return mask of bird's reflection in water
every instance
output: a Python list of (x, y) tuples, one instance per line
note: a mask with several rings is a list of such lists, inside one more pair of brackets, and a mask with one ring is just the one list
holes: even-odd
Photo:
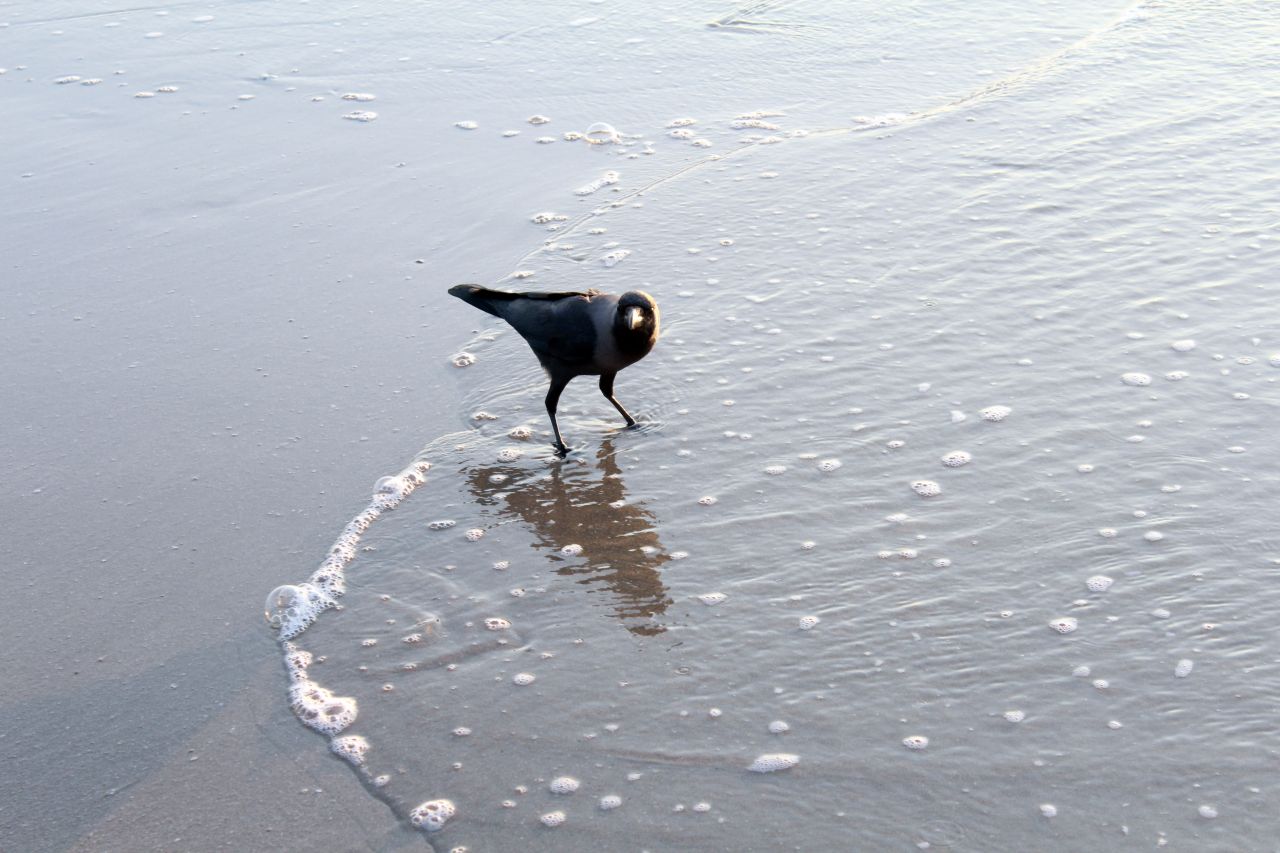
[[(641, 505), (628, 502), (612, 439), (605, 439), (598, 450), (595, 463), (575, 457), (552, 464), (545, 472), (499, 467), (471, 469), (468, 474), (469, 485), (479, 504), (495, 507), (503, 514), (527, 523), (538, 537), (537, 547), (548, 549), (565, 563), (556, 573), (581, 576), (579, 582), (607, 590), (614, 598), (613, 611), (633, 634), (655, 635), (666, 631), (660, 620), (671, 601), (658, 569), (671, 558), (661, 546), (652, 514)], [(559, 549), (573, 542), (583, 547), (582, 557), (562, 557)]]

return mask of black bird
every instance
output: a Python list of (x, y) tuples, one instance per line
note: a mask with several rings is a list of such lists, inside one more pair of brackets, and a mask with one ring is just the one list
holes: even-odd
[(550, 385), (545, 401), (555, 437), (556, 448), (561, 454), (568, 453), (558, 428), (556, 413), (559, 397), (570, 380), (579, 375), (600, 375), (600, 391), (623, 416), (628, 426), (634, 426), (636, 422), (614, 396), (613, 385), (617, 372), (649, 354), (659, 335), (660, 314), (655, 300), (643, 291), (629, 291), (620, 295), (606, 294), (593, 289), (585, 292), (515, 293), (492, 290), (477, 285), (459, 284), (450, 288), (449, 293), (484, 311), (507, 321), (527, 341), (550, 378)]

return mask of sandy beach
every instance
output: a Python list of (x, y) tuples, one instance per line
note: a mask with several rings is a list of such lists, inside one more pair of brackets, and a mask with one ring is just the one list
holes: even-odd
[[(807, 2), (705, 7), (595, 2), (416, 8), (206, 3), (127, 8), (63, 1), (0, 5), (0, 313), (3, 552), (0, 851), (410, 850), (1031, 849), (1266, 849), (1277, 830), (1271, 780), (1275, 537), (1269, 526), (1280, 465), (1270, 447), (1280, 369), (1272, 131), (1274, 17), (1264, 4), (996, 4), (980, 9)], [(664, 335), (652, 355), (619, 375), (618, 396), (642, 423), (628, 431), (588, 378), (575, 381), (560, 406), (570, 457), (552, 455), (537, 362), (505, 325), (446, 295), (460, 281), (514, 290), (646, 289), (663, 308)], [(263, 600), (275, 586), (304, 584), (383, 477), (429, 460), (427, 482), (363, 533), (347, 567), (349, 590), (295, 641), (318, 660), (307, 677), (360, 704), (351, 733), (371, 743), (368, 763), (353, 768), (290, 710), (280, 638), (265, 625)], [(412, 808), (436, 796), (459, 806), (442, 833), (414, 829)]]

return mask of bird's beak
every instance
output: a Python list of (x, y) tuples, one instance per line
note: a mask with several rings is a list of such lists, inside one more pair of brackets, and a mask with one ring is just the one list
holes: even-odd
[(636, 306), (631, 306), (626, 310), (625, 317), (626, 325), (629, 330), (635, 330), (643, 323), (643, 314), (640, 308)]

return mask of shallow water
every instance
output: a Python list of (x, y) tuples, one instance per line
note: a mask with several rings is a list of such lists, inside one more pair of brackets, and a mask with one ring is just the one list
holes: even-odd
[[(1004, 849), (1152, 847), (1267, 850), (1275, 833), (1272, 706), (1280, 678), (1270, 644), (1280, 600), (1268, 584), (1280, 560), (1271, 514), (1280, 462), (1269, 450), (1280, 376), (1280, 315), (1275, 310), (1275, 65), (1268, 54), (1280, 29), (1264, 3), (988, 7), (961, 15), (945, 3), (892, 7), (795, 2), (709, 16), (592, 4), (547, 23), (532, 9), (407, 22), (315, 3), (302, 19), (238, 24), (246, 6), (213, 7), (219, 36), (284, 61), (286, 40), (342, 85), (285, 75), (210, 93), (213, 71), (188, 44), (172, 55), (194, 83), (151, 99), (239, 112), (270, 104), (299, 140), (327, 128), (282, 186), (290, 207), (358, 231), (447, 197), (424, 240), (432, 291), (413, 273), (416, 299), (447, 313), (445, 285), (476, 275), (451, 259), (486, 257), (488, 282), (518, 270), (532, 275), (507, 287), (646, 289), (662, 303), (665, 336), (650, 357), (620, 375), (617, 395), (644, 424), (624, 432), (587, 379), (570, 386), (559, 411), (571, 457), (550, 455), (540, 373), (517, 335), (477, 314), (431, 326), (457, 432), (423, 436), (426, 481), (360, 536), (340, 603), (294, 640), (315, 657), (306, 675), (360, 707), (346, 734), (369, 740), (362, 779), (404, 825), (419, 802), (448, 797), (458, 812), (430, 842), (438, 849)], [(353, 209), (308, 200), (317, 160), (342, 155), (394, 171), (411, 135), (431, 126), (433, 150), (403, 181), (358, 164), (331, 186)], [(591, 145), (562, 136), (604, 118), (624, 134), (621, 144)], [(799, 756), (793, 768), (760, 775), (746, 768), (771, 752)], [(335, 535), (366, 503), (354, 493), (329, 522)], [(570, 795), (547, 790), (562, 775), (582, 781)], [(374, 311), (396, 311), (395, 296), (371, 295)], [(301, 564), (278, 579), (298, 584), (315, 566)], [(620, 180), (575, 196), (610, 169)], [(342, 113), (368, 108), (376, 120), (343, 122)]]
[[(1141, 8), (1048, 59), (950, 107), (913, 102), (897, 117), (796, 137), (790, 116), (774, 116), (779, 143), (736, 150), (562, 229), (520, 263), (543, 281), (587, 280), (654, 291), (669, 319), (661, 347), (620, 384), (649, 427), (615, 435), (591, 395), (578, 393), (565, 411), (578, 453), (564, 463), (547, 456), (531, 360), (508, 332), (471, 343), (466, 416), (483, 411), (471, 434), (430, 445), (428, 484), (365, 537), (343, 610), (304, 636), (327, 686), (360, 699), (371, 773), (392, 777), (379, 791), (403, 815), (421, 799), (449, 796), (461, 810), (442, 842), (476, 847), (759, 849), (822, 847), (989, 849), (1177, 844), (1256, 850), (1275, 829), (1265, 748), (1276, 667), (1263, 650), (1275, 604), (1265, 585), (1280, 559), (1266, 511), (1280, 468), (1265, 448), (1276, 399), (1274, 287), (1266, 271), (1277, 222), (1265, 189), (1278, 160), (1265, 141), (1263, 73), (1238, 77), (1233, 68), (1261, 61), (1267, 18), (1173, 3)], [(496, 462), (512, 427), (528, 424), (540, 434), (517, 462)], [(773, 777), (746, 772), (757, 754), (794, 753), (800, 764)], [(602, 273), (600, 259), (616, 244), (633, 252), (615, 272)], [(563, 773), (583, 780), (572, 796), (546, 790)], [(551, 838), (537, 818), (559, 809), (568, 817)], [(1196, 93), (1167, 78), (1195, 68)], [(595, 805), (603, 794), (621, 795), (617, 811)], [(431, 630), (409, 648), (401, 638), (425, 625)]]

